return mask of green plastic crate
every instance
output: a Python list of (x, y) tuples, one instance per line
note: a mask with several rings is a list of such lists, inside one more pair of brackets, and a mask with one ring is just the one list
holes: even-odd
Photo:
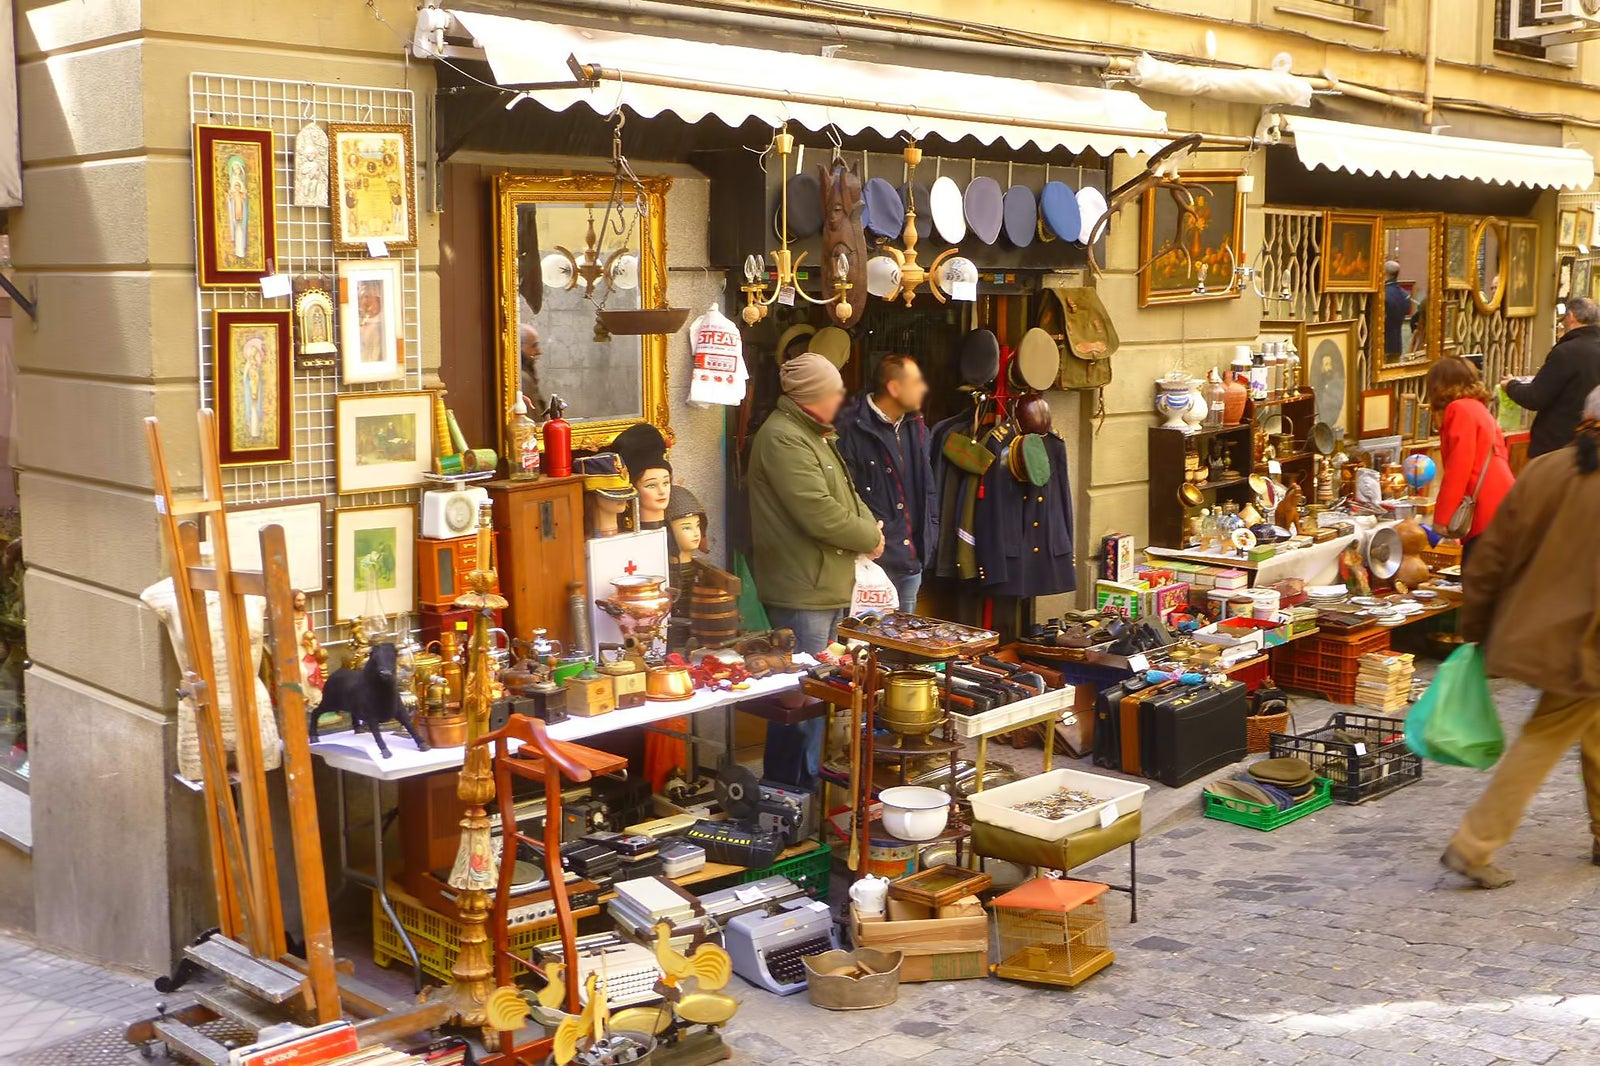
[(1243, 800), (1202, 793), (1205, 817), (1224, 821), (1263, 831), (1272, 831), (1331, 805), (1331, 781), (1318, 777), (1316, 781), (1316, 789), (1311, 797), (1286, 810), (1281, 810), (1274, 805), (1265, 805)]
[(832, 847), (822, 841), (813, 850), (780, 861), (767, 868), (746, 870), (721, 878), (695, 885), (693, 889), (696, 894), (703, 895), (710, 891), (735, 885), (750, 883), (773, 876), (785, 876), (817, 899), (824, 901), (828, 899), (832, 866)]

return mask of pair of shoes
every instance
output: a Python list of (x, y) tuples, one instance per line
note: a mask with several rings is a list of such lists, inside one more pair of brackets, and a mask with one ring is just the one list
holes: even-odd
[(1515, 882), (1515, 875), (1491, 864), (1476, 866), (1470, 865), (1453, 846), (1449, 846), (1439, 860), (1447, 868), (1473, 881), (1480, 887), (1486, 889), (1497, 889), (1505, 887)]

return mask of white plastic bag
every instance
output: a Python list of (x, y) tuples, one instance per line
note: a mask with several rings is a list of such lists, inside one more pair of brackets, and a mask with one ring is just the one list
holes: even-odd
[(866, 612), (880, 612), (893, 611), (899, 609), (899, 600), (896, 588), (878, 563), (865, 554), (859, 554), (856, 559), (856, 578), (851, 600), (850, 613), (855, 616)]

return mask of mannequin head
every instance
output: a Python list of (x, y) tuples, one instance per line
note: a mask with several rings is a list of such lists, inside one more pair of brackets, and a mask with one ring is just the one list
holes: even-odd
[(616, 498), (612, 495), (596, 492), (585, 493), (590, 537), (606, 537), (613, 536), (622, 531), (624, 514), (630, 509), (630, 500)]
[(633, 482), (639, 497), (641, 523), (649, 527), (654, 523), (660, 523), (664, 521), (672, 491), (671, 470), (665, 467), (650, 467), (634, 473)]
[(695, 553), (709, 553), (705, 532), (705, 516), (701, 514), (690, 514), (678, 517), (668, 522), (668, 527), (673, 539), (673, 560), (679, 564), (691, 562)]

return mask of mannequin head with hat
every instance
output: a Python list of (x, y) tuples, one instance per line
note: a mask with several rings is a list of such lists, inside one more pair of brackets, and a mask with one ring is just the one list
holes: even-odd
[(673, 539), (672, 560), (680, 565), (691, 562), (695, 554), (709, 553), (707, 515), (704, 508), (692, 492), (681, 485), (673, 492), (671, 501), (666, 513), (667, 528)]
[(638, 493), (641, 527), (648, 529), (659, 528), (666, 522), (666, 512), (672, 492), (672, 467), (666, 458), (666, 440), (655, 426), (642, 422), (629, 427), (616, 437), (611, 446), (621, 457), (627, 467), (631, 483)]
[(878, 362), (874, 375), (873, 402), (882, 413), (894, 423), (907, 414), (920, 411), (928, 391), (926, 380), (917, 362), (909, 355), (895, 354), (886, 356)]
[(785, 395), (822, 425), (832, 425), (844, 398), (844, 384), (838, 369), (826, 358), (813, 352), (806, 352), (783, 363), (780, 374), (781, 387)]

